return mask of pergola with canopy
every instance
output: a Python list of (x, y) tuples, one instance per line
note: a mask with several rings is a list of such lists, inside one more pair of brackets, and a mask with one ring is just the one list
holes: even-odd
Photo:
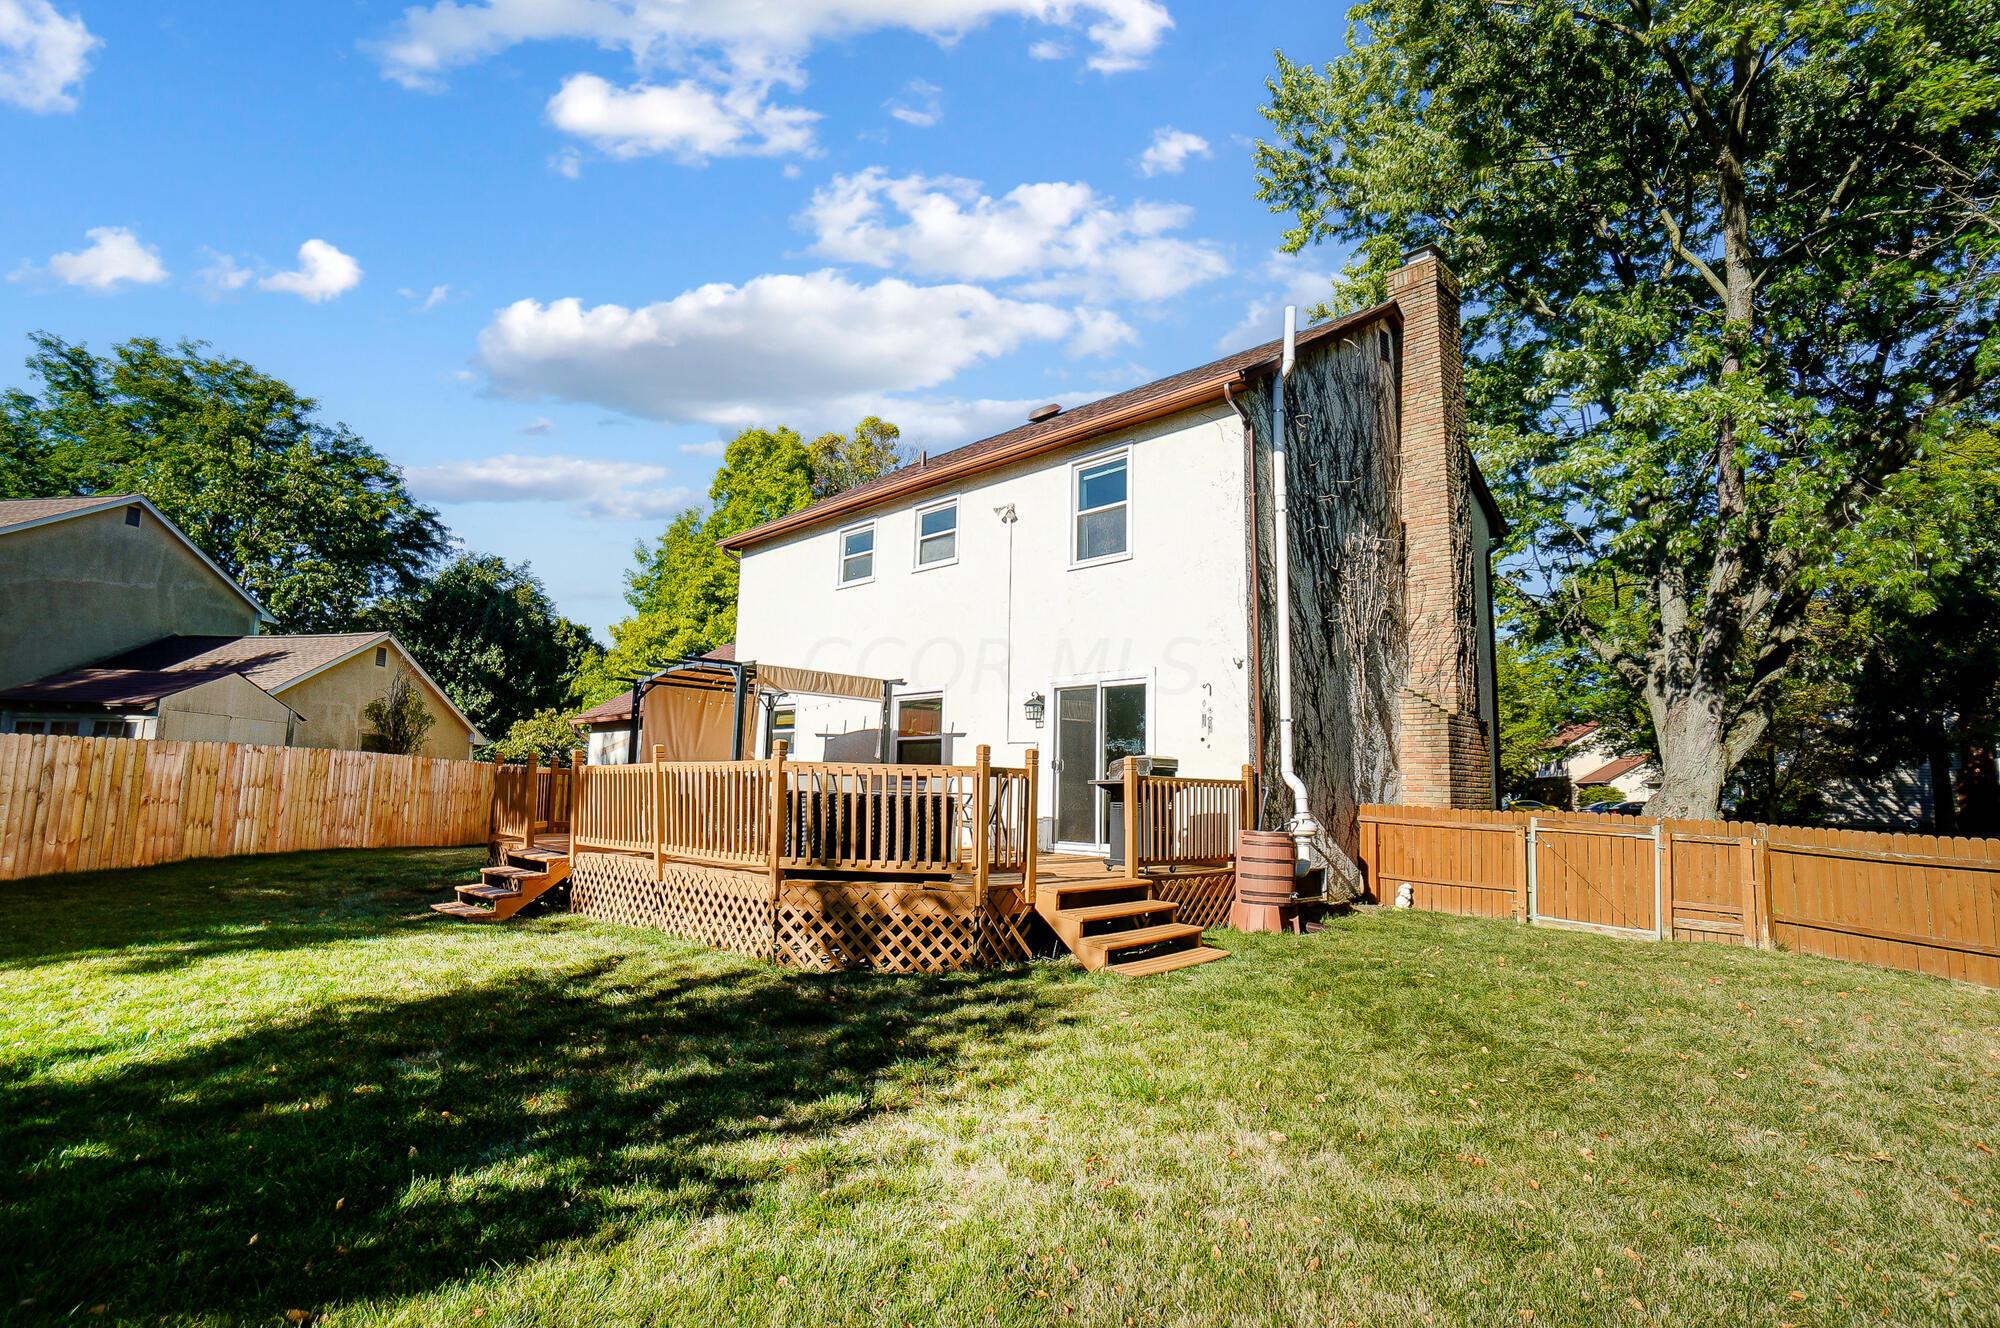
[(657, 747), (664, 761), (743, 760), (755, 751), (760, 700), (779, 695), (823, 695), (880, 703), (882, 718), (879, 760), (893, 760), (893, 700), (897, 679), (882, 679), (804, 668), (700, 657), (677, 660), (634, 682), (631, 691), (631, 735), (627, 758), (634, 764)]

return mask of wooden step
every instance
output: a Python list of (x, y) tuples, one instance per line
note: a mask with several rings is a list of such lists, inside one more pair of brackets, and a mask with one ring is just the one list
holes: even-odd
[(434, 911), (461, 919), (476, 920), (492, 920), (496, 916), (493, 910), (479, 907), (459, 901), (434, 903), (430, 906)]
[(1084, 924), (1097, 921), (1154, 914), (1171, 914), (1177, 911), (1178, 903), (1150, 898), (1059, 910), (1059, 916), (1064, 920)]
[(480, 869), (482, 877), (490, 878), (517, 879), (545, 875), (543, 870), (511, 866), (488, 866)]
[(1173, 923), (1145, 927), (1081, 938), (1078, 944), (1081, 948), (1105, 956), (1120, 951), (1164, 945), (1179, 941), (1198, 941), (1204, 929), (1194, 925)]
[(1197, 965), (1228, 957), (1228, 952), (1213, 947), (1198, 946), (1193, 948), (1175, 951), (1120, 963), (1107, 965), (1102, 971), (1128, 977), (1150, 976)]
[(504, 856), (511, 859), (528, 860), (545, 863), (567, 858), (570, 854), (561, 850), (537, 848), (533, 849), (518, 849), (508, 850)]
[(461, 897), (468, 896), (488, 900), (496, 900), (516, 897), (522, 892), (518, 889), (512, 886), (481, 884), (455, 887), (457, 892)]

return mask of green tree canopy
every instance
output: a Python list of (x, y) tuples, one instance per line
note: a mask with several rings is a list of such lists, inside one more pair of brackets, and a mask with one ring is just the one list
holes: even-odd
[(493, 555), (466, 553), (455, 557), (412, 594), (391, 596), (371, 610), (372, 623), (395, 633), (436, 681), (485, 734), (496, 737), (536, 711), (563, 706), (571, 700), (573, 683), (594, 667), (601, 652), (586, 628), (561, 616), (543, 586), (526, 565), (513, 565)]
[(1663, 762), (1662, 811), (1713, 815), (1726, 774), (1762, 736), (1780, 683), (1800, 648), (1813, 596), (1884, 485), (1935, 441), (1995, 407), (1995, 305), (2000, 296), (2000, 9), (1982, 0), (1714, 4), (1709, 0), (1368, 0), (1351, 12), (1349, 53), (1319, 71), (1281, 58), (1267, 113), (1278, 139), (1257, 149), (1261, 196), (1296, 219), (1287, 247), (1337, 239), (1361, 245), (1337, 298), (1350, 304), (1379, 297), (1401, 251), (1435, 242), (1465, 280), (1468, 401), (1480, 447), (1530, 566), (1522, 579), (1540, 616), (1591, 647), (1644, 701)]
[(897, 426), (871, 416), (859, 423), (851, 437), (828, 433), (808, 445), (792, 429), (746, 429), (730, 442), (711, 485), (707, 509), (690, 508), (677, 515), (656, 543), (636, 546), (634, 567), (627, 573), (625, 598), (633, 614), (612, 627), (613, 645), (599, 666), (587, 675), (579, 700), (599, 701), (629, 685), (620, 679), (647, 673), (656, 661), (700, 654), (735, 640), (738, 567), (736, 558), (716, 546), (720, 540), (791, 513), (893, 468), (899, 456)]
[(525, 762), (532, 756), (541, 765), (568, 765), (576, 753), (588, 745), (584, 736), (559, 710), (547, 709), (513, 722), (502, 739), (492, 745), (491, 754), (500, 761)]
[(171, 348), (149, 338), (133, 338), (103, 357), (42, 332), (26, 365), (33, 385), (0, 397), (0, 496), (19, 497), (135, 492), (150, 498), (200, 548), (263, 602), (289, 632), (351, 628), (378, 596), (413, 593), (449, 543), (436, 513), (411, 498), (399, 470), (345, 426), (318, 418), (317, 403), (243, 361), (215, 356), (204, 343), (184, 341)]

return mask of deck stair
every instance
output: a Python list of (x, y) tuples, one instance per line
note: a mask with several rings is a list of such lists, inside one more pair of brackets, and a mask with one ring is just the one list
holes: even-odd
[(434, 911), (463, 920), (485, 922), (508, 919), (570, 877), (570, 858), (568, 852), (542, 848), (516, 848), (503, 851), (500, 864), (482, 868), (480, 883), (456, 886), (454, 900), (430, 905)]
[(1046, 881), (1038, 883), (1036, 910), (1085, 968), (1138, 978), (1227, 958), (1227, 952), (1204, 944), (1201, 927), (1175, 921), (1178, 904), (1154, 898), (1147, 880), (1126, 876), (1094, 881)]

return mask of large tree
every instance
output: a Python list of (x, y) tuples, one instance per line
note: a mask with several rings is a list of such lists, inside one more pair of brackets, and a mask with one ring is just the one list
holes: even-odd
[(613, 646), (582, 688), (585, 700), (601, 700), (628, 685), (622, 679), (647, 672), (655, 662), (697, 654), (734, 641), (739, 568), (735, 557), (717, 547), (718, 541), (893, 470), (899, 457), (897, 426), (872, 416), (861, 421), (850, 438), (830, 432), (807, 444), (792, 429), (746, 429), (729, 443), (711, 485), (708, 507), (681, 511), (655, 543), (636, 547), (634, 568), (627, 572), (625, 597), (634, 614), (612, 627)]
[(467, 553), (454, 558), (412, 594), (392, 597), (378, 604), (369, 616), (372, 623), (394, 632), (457, 705), (489, 737), (496, 738), (536, 712), (567, 705), (578, 677), (593, 668), (601, 652), (586, 628), (563, 617), (530, 569), (491, 555)]
[(213, 355), (203, 343), (184, 341), (173, 347), (142, 337), (119, 344), (107, 357), (41, 332), (26, 364), (33, 386), (0, 397), (0, 497), (138, 493), (152, 500), (192, 541), (263, 602), (287, 631), (311, 631), (352, 627), (378, 596), (413, 592), (449, 544), (436, 513), (411, 498), (399, 470), (344, 425), (321, 420), (316, 402), (243, 361)]
[(1713, 815), (1727, 774), (1761, 737), (1823, 576), (1885, 484), (1938, 438), (1995, 405), (1995, 300), (2000, 291), (2000, 8), (1974, 0), (1718, 4), (1710, 0), (1368, 0), (1352, 11), (1348, 54), (1319, 70), (1280, 59), (1268, 112), (1278, 141), (1258, 146), (1261, 196), (1296, 217), (1288, 248), (1328, 239), (1360, 242), (1339, 299), (1378, 299), (1400, 251), (1435, 242), (1465, 280), (1469, 402), (1477, 443), (1503, 494), (1538, 615), (1587, 643), (1644, 699), (1663, 764), (1661, 811)]

